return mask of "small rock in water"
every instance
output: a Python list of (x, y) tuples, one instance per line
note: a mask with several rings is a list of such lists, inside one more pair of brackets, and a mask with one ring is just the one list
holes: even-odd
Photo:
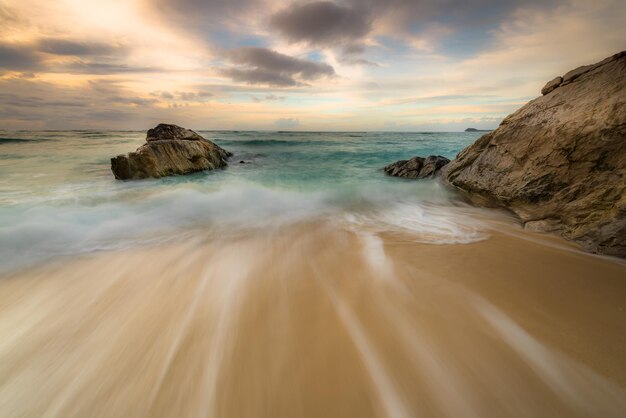
[(424, 178), (433, 177), (439, 174), (441, 168), (451, 161), (443, 156), (430, 156), (426, 158), (416, 156), (409, 160), (401, 160), (391, 164), (383, 168), (384, 172), (389, 175), (399, 177), (409, 178), (413, 179), (418, 178)]

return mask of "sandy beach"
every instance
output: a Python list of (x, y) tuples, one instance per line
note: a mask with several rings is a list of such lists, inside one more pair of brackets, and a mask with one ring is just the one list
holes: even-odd
[(443, 417), (622, 417), (626, 410), (626, 266), (618, 261), (582, 253), (572, 245), (556, 237), (527, 233), (511, 225), (493, 224), (487, 240), (461, 245), (432, 245), (415, 243), (411, 235), (358, 233), (330, 223), (302, 224), (254, 233), (239, 233), (218, 237), (198, 231), (179, 243), (99, 253), (55, 262), (0, 277), (0, 415), (9, 417), (200, 416), (247, 417), (344, 416)]

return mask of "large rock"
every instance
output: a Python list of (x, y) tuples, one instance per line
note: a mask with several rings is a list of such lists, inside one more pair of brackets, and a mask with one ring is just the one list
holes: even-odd
[(507, 207), (517, 214), (529, 229), (557, 232), (579, 243), (589, 251), (626, 257), (626, 52), (621, 52), (597, 64), (581, 67), (566, 74), (556, 87), (556, 80), (548, 85), (550, 91), (545, 95), (533, 100), (505, 119), (496, 130), (483, 136), (460, 153), (442, 172), (444, 180), (468, 192), (488, 197)]
[(426, 158), (417, 156), (409, 160), (401, 160), (383, 167), (383, 171), (387, 174), (393, 176), (409, 178), (413, 179), (418, 178), (423, 178), (432, 177), (438, 175), (442, 167), (446, 165), (450, 160), (441, 156), (430, 156)]
[(111, 168), (116, 178), (120, 180), (150, 178), (157, 178), (171, 175), (184, 174), (205, 170), (210, 170), (227, 166), (227, 158), (232, 154), (213, 143), (205, 139), (194, 131), (174, 125), (161, 124), (147, 132), (147, 142), (135, 151), (125, 155), (120, 155), (111, 159)]

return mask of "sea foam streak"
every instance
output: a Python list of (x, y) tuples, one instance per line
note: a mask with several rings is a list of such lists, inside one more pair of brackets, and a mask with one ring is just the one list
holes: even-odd
[(262, 228), (274, 228), (290, 224), (323, 220), (334, 222), (338, 227), (376, 231), (401, 231), (411, 233), (417, 242), (438, 244), (469, 243), (488, 237), (481, 222), (473, 218), (467, 208), (457, 207), (445, 197), (433, 194), (439, 205), (422, 201), (420, 196), (398, 202), (396, 191), (371, 196), (367, 188), (353, 189), (346, 198), (342, 190), (305, 191), (271, 188), (237, 180), (231, 180), (220, 186), (184, 185), (173, 188), (157, 188), (135, 197), (131, 190), (124, 194), (113, 195), (117, 200), (70, 195), (51, 204), (12, 205), (0, 208), (0, 258), (7, 261), (0, 267), (5, 271), (58, 256), (121, 248), (136, 244), (152, 243), (185, 236), (202, 228), (204, 235), (227, 233)]

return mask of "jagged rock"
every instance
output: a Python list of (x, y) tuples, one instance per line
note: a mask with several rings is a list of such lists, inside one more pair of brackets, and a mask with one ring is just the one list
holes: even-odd
[(413, 179), (418, 178), (423, 178), (436, 176), (444, 165), (445, 165), (450, 161), (446, 158), (441, 156), (430, 156), (426, 158), (417, 156), (409, 160), (401, 160), (391, 164), (383, 168), (384, 172), (389, 175), (393, 176), (409, 178)]
[(559, 76), (552, 80), (547, 83), (546, 84), (541, 90), (541, 94), (544, 95), (548, 94), (560, 86), (563, 81), (563, 77)]
[(227, 158), (233, 154), (205, 139), (194, 131), (174, 125), (161, 124), (147, 132), (147, 142), (135, 151), (125, 155), (120, 155), (111, 159), (111, 168), (116, 179), (126, 180), (130, 179), (157, 178), (171, 175), (184, 174), (205, 170), (210, 170), (227, 166)]
[(440, 156), (429, 156), (424, 160), (424, 164), (419, 174), (418, 178), (423, 178), (427, 177), (436, 176), (444, 166), (448, 164), (450, 160), (444, 157)]
[(515, 212), (529, 229), (556, 232), (579, 243), (588, 251), (626, 257), (626, 52), (621, 52), (596, 64), (581, 67), (566, 74), (559, 86), (550, 93), (533, 100), (505, 119), (496, 130), (483, 136), (464, 150), (442, 170), (444, 180), (472, 195), (487, 197)]
[(148, 130), (146, 140), (148, 142), (154, 141), (171, 140), (206, 140), (201, 136), (192, 130), (183, 128), (176, 125), (164, 124), (160, 124), (153, 128)]

